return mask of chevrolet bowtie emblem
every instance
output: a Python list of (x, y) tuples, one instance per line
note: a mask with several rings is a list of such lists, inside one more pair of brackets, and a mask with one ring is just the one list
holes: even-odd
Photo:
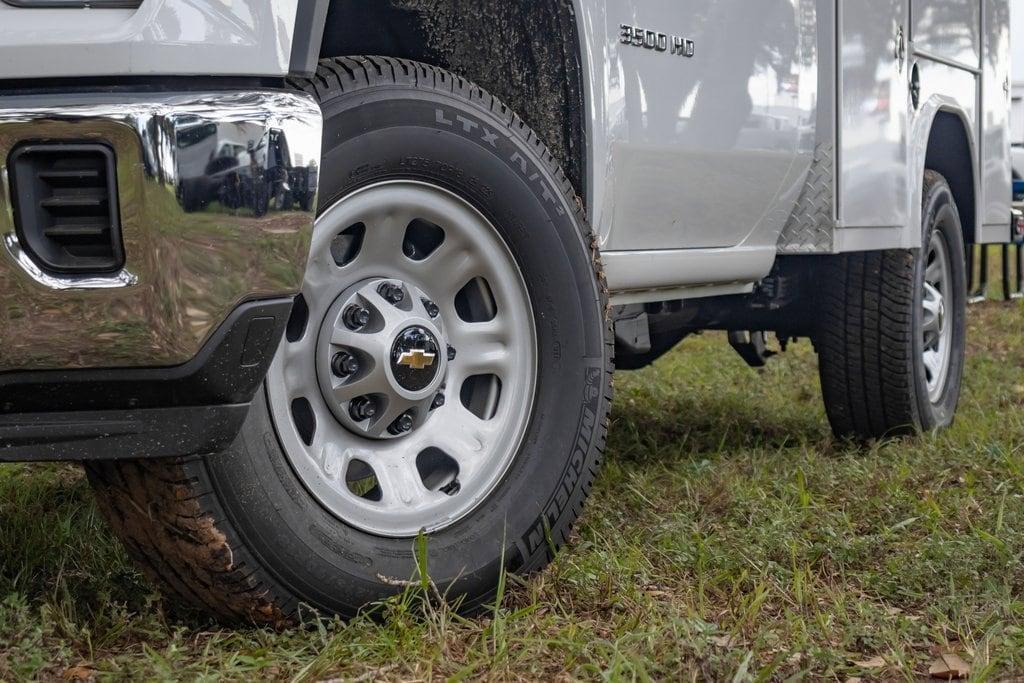
[(406, 351), (401, 354), (397, 362), (400, 365), (408, 367), (414, 370), (422, 370), (433, 365), (437, 354), (426, 352), (420, 349), (415, 349), (411, 351)]

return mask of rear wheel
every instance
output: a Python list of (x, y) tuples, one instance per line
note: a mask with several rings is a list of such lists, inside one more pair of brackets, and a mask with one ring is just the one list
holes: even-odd
[(824, 272), (819, 323), (815, 339), (826, 410), (834, 432), (841, 437), (873, 438), (945, 428), (952, 423), (960, 395), (965, 352), (966, 266), (961, 221), (949, 187), (943, 176), (928, 170), (924, 182), (922, 212), (922, 249), (844, 254), (836, 258)]
[(510, 111), (482, 90), (440, 69), (401, 60), (363, 58), (326, 61), (307, 88), (320, 98), (325, 116), (321, 201), (305, 283), (281, 347), (237, 441), (227, 452), (206, 458), (95, 464), (89, 470), (103, 510), (148, 573), (170, 592), (220, 616), (275, 623), (291, 619), (302, 604), (347, 616), (396, 590), (417, 571), (413, 546), (419, 533), (426, 533), (430, 578), (469, 609), (490, 600), (502, 569), (525, 573), (544, 567), (580, 512), (601, 458), (610, 396), (610, 349), (599, 261), (569, 184), (537, 137)]

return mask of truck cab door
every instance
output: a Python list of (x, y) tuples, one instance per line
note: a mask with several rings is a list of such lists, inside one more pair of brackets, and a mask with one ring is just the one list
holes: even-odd
[(774, 231), (773, 243), (786, 218), (799, 155), (806, 152), (808, 163), (814, 142), (814, 111), (818, 87), (815, 54), (815, 0), (580, 0), (585, 38), (594, 85), (593, 192), (595, 223), (606, 250), (650, 250), (727, 247), (744, 243), (753, 232)]

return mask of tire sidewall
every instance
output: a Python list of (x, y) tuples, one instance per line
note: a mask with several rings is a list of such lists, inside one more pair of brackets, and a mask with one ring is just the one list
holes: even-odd
[[(605, 342), (604, 302), (577, 210), (564, 195), (559, 178), (537, 152), (543, 148), (484, 107), (443, 92), (388, 85), (336, 98), (324, 106), (325, 124), (320, 207), (325, 207), (365, 186), (386, 180), (408, 179), (434, 183), (466, 199), (495, 225), (522, 270), (531, 298), (538, 341), (538, 373), (534, 411), (518, 454), (500, 484), (480, 506), (456, 524), (431, 535), (427, 543), (429, 572), (436, 583), (473, 603), (489, 597), (503, 566), (514, 571), (531, 571), (548, 561), (551, 538), (561, 539), (578, 513), (596, 467), (607, 404), (608, 359)], [(228, 452), (208, 461), (208, 470), (225, 509), (248, 548), (290, 593), (319, 608), (348, 614), (398, 588), (388, 579), (407, 580), (415, 574), (414, 539), (392, 539), (369, 535), (335, 518), (310, 495), (288, 463), (271, 419), (264, 391), (254, 402), (241, 436)]]
[[(912, 358), (920, 423), (925, 432), (950, 426), (955, 416), (961, 391), (965, 357), (966, 335), (966, 258), (959, 212), (949, 187), (943, 180), (925, 182), (925, 192), (922, 208), (922, 246), (916, 257), (913, 321), (914, 325)], [(948, 293), (947, 311), (953, 316), (952, 325), (950, 366), (941, 396), (934, 402), (930, 400), (923, 360), (923, 310), (924, 284), (928, 247), (934, 233), (939, 233), (944, 241), (950, 262), (952, 291)]]

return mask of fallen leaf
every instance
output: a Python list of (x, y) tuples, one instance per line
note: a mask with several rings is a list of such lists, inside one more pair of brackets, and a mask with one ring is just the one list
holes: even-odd
[(850, 678), (846, 679), (845, 683), (862, 683), (863, 679), (859, 677), (848, 677)]
[(732, 648), (738, 644), (738, 640), (730, 635), (725, 636), (720, 636), (712, 637), (711, 640), (716, 646), (723, 648)]
[(854, 661), (853, 664), (860, 668), (871, 669), (884, 668), (887, 664), (886, 660), (881, 656), (877, 656), (870, 659), (862, 661)]
[(954, 654), (947, 653), (939, 656), (932, 664), (929, 669), (929, 675), (933, 678), (948, 680), (960, 679), (967, 678), (970, 674), (970, 666), (958, 656)]
[(85, 681), (94, 679), (96, 671), (86, 664), (80, 664), (75, 666), (70, 667), (63, 672), (63, 679), (67, 681)]
[(963, 649), (962, 644), (956, 640), (952, 640), (942, 644), (936, 644), (929, 647), (928, 651), (933, 657), (938, 658), (945, 654), (953, 652), (958, 652)]

